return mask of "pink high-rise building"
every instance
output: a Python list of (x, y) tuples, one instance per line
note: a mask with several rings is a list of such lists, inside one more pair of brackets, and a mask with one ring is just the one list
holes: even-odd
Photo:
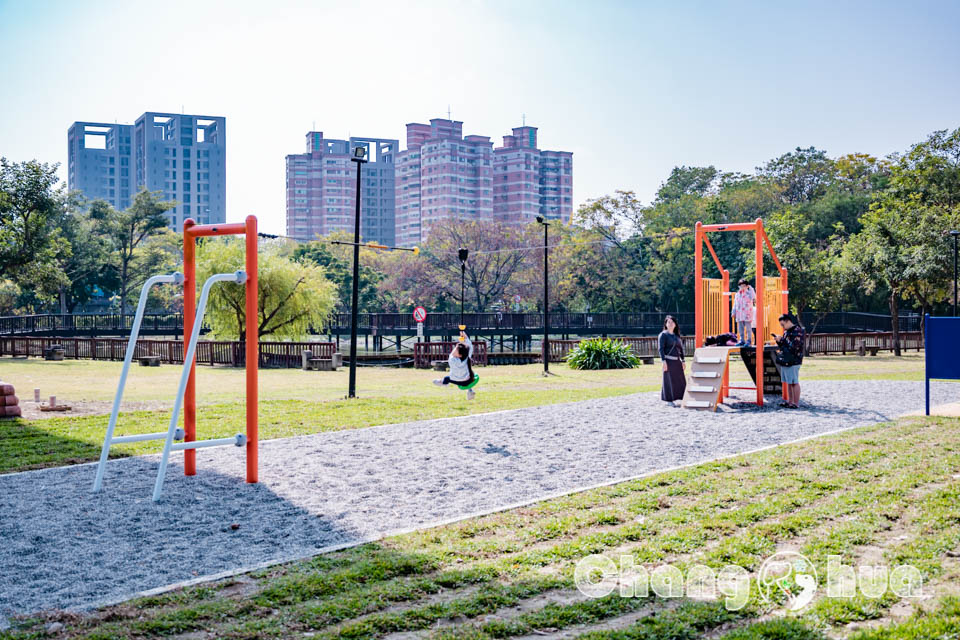
[(493, 220), (492, 165), (492, 143), (490, 137), (475, 135), (462, 136), (462, 122), (445, 119), (432, 119), (429, 124), (407, 123), (407, 149), (398, 153), (396, 161), (396, 240), (401, 247), (417, 245), (427, 238), (432, 226), (443, 219), (456, 218), (467, 220)]
[(462, 122), (445, 119), (432, 119), (429, 124), (412, 123), (407, 125), (407, 149), (398, 153), (396, 163), (396, 236), (398, 244), (410, 247), (426, 240), (432, 226), (444, 219), (454, 217), (479, 220), (494, 220), (508, 224), (527, 224), (540, 214), (548, 219), (569, 221), (572, 214), (572, 152), (540, 150), (537, 146), (537, 127), (515, 127), (511, 135), (504, 136), (503, 146), (493, 150), (489, 136), (462, 135)]
[(502, 147), (494, 149), (494, 174), (493, 186), (495, 219), (506, 224), (526, 224), (532, 222), (538, 214), (548, 219), (569, 221), (572, 215), (572, 152), (540, 150), (537, 145), (537, 127), (523, 126), (512, 129), (512, 134), (504, 136)]
[(287, 155), (286, 160), (286, 191), (287, 235), (300, 240), (308, 240), (340, 230), (353, 231), (355, 222), (356, 182), (356, 163), (350, 161), (352, 150), (360, 145), (366, 148), (368, 161), (364, 166), (361, 199), (361, 239), (393, 246), (395, 229), (394, 210), (394, 161), (399, 144), (398, 140), (374, 138), (352, 137), (348, 140), (325, 139), (322, 132), (312, 131), (306, 135), (306, 153)]

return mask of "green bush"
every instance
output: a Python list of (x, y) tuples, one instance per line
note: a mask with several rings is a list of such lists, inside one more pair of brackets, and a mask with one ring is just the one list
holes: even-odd
[(568, 354), (567, 362), (572, 368), (583, 370), (618, 369), (633, 368), (639, 365), (639, 359), (631, 352), (629, 347), (621, 341), (604, 338), (596, 338), (583, 341)]

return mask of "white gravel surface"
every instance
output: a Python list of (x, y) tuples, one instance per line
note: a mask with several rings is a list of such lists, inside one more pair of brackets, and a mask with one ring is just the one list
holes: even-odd
[[(233, 447), (198, 450), (198, 476), (184, 478), (179, 453), (168, 471), (164, 500), (155, 504), (150, 498), (157, 465), (157, 455), (109, 461), (102, 494), (90, 494), (95, 465), (81, 465), (0, 476), (0, 617), (56, 608), (81, 609), (124, 599), (137, 593), (192, 579), (308, 555), (325, 549), (536, 500), (569, 491), (841, 429), (884, 421), (923, 407), (922, 382), (804, 382), (804, 409), (798, 411), (744, 404), (707, 414), (667, 406), (653, 393), (305, 436), (260, 443), (260, 484), (244, 484), (242, 452)], [(960, 387), (949, 383), (933, 384), (936, 404), (958, 400)]]

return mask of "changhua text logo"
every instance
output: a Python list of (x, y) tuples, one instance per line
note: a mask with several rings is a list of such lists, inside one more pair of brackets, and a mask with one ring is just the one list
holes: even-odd
[[(637, 564), (631, 555), (621, 555), (618, 563), (606, 556), (592, 554), (577, 563), (574, 576), (576, 586), (581, 593), (592, 598), (606, 597), (618, 590), (621, 597), (647, 597), (652, 594), (661, 598), (686, 598), (713, 600), (723, 599), (727, 610), (740, 610), (750, 600), (752, 575), (745, 568), (729, 564), (718, 571), (704, 565), (693, 565), (683, 570), (670, 564), (660, 565), (652, 569)], [(841, 556), (828, 556), (825, 580), (821, 581), (813, 564), (800, 553), (785, 551), (770, 556), (761, 565), (756, 575), (757, 592), (763, 602), (781, 605), (792, 611), (797, 611), (809, 605), (823, 587), (827, 598), (852, 598), (860, 594), (869, 598), (881, 598), (888, 590), (902, 598), (917, 598), (922, 596), (922, 577), (918, 569), (908, 565), (900, 565), (891, 569), (883, 565), (849, 566), (841, 563)]]

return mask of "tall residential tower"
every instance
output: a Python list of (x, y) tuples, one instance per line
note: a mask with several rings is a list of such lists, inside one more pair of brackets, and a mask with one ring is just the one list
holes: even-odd
[(417, 245), (425, 240), (433, 226), (444, 219), (455, 218), (466, 220), (493, 220), (492, 165), (492, 142), (488, 136), (472, 135), (462, 136), (463, 122), (446, 119), (431, 119), (429, 124), (407, 123), (407, 149), (397, 155), (396, 211), (397, 243), (403, 246)]
[(219, 223), (226, 221), (225, 196), (225, 117), (147, 112), (130, 125), (84, 122), (75, 122), (68, 130), (68, 185), (71, 190), (80, 190), (87, 199), (104, 199), (118, 209), (128, 208), (138, 189), (144, 187), (151, 191), (162, 191), (166, 200), (174, 200), (179, 204), (166, 213), (171, 227), (181, 231), (184, 219), (192, 218), (200, 224)]
[(306, 153), (286, 156), (286, 221), (287, 235), (300, 240), (311, 240), (338, 230), (353, 231), (356, 196), (356, 164), (350, 160), (354, 148), (361, 146), (366, 148), (368, 161), (362, 168), (361, 217), (361, 239), (389, 245), (395, 245), (395, 219), (394, 162), (400, 141), (393, 139), (352, 137), (348, 140), (336, 139), (325, 139), (322, 132), (312, 131), (306, 135)]

